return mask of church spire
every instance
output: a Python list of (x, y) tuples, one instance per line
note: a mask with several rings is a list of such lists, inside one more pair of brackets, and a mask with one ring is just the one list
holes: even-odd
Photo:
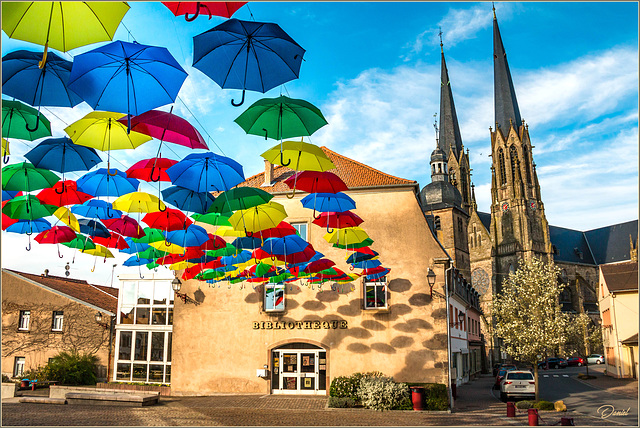
[(495, 13), (495, 8), (493, 8), (494, 17), (493, 24), (494, 75), (494, 97), (495, 121), (505, 137), (507, 136), (509, 131), (510, 121), (517, 131), (522, 123), (521, 119), (515, 91), (510, 72)]
[(439, 147), (448, 157), (451, 149), (453, 150), (455, 157), (459, 160), (462, 150), (462, 142), (453, 98), (443, 50), (442, 37), (442, 32), (440, 29), (441, 65), (441, 83), (440, 106), (440, 124)]

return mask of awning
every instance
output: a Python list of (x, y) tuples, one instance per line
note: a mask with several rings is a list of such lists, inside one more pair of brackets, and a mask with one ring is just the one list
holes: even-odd
[(621, 342), (624, 345), (630, 346), (635, 345), (637, 346), (638, 344), (638, 333), (635, 334)]

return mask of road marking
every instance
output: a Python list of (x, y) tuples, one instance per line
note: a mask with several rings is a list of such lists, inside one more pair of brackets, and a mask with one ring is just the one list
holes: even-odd
[(553, 375), (554, 378), (558, 378), (560, 376), (558, 375)]
[(543, 377), (547, 378), (550, 376), (548, 375), (543, 375)]
[(565, 374), (561, 376), (566, 377), (568, 378), (570, 376)]

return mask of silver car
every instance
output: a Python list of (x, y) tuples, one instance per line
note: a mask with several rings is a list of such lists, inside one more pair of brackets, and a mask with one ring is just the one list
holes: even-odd
[(604, 364), (605, 360), (604, 361), (604, 356), (599, 354), (592, 354), (587, 357), (587, 363), (590, 364)]
[(500, 384), (500, 396), (503, 401), (514, 396), (527, 397), (535, 397), (535, 380), (533, 375), (530, 371), (520, 370), (514, 370), (512, 371), (508, 371)]

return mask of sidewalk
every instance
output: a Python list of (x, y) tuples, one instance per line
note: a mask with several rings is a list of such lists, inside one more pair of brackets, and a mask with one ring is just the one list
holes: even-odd
[(616, 378), (609, 376), (607, 376), (602, 373), (591, 370), (589, 374), (596, 377), (595, 379), (580, 379), (576, 377), (575, 379), (581, 382), (596, 388), (606, 390), (611, 393), (620, 394), (638, 399), (638, 379), (620, 378)]

